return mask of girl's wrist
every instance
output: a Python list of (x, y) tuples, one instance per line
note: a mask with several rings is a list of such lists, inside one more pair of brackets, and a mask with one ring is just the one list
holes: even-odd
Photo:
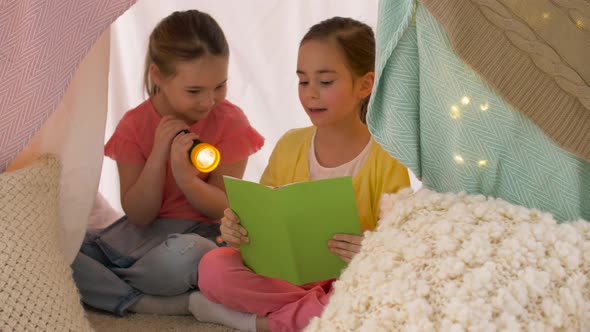
[(197, 186), (201, 185), (205, 183), (205, 181), (200, 178), (199, 177), (200, 172), (197, 172), (198, 174), (191, 173), (177, 176), (175, 179), (177, 182), (178, 187), (184, 192), (190, 188), (192, 186)]
[(148, 158), (148, 160), (150, 160), (155, 163), (162, 165), (165, 165), (168, 159), (169, 155), (168, 153), (160, 151), (156, 149), (153, 149)]
[(155, 153), (151, 153), (146, 161), (145, 169), (158, 170), (164, 172), (165, 172), (166, 168), (166, 160), (162, 160), (162, 158), (156, 154)]

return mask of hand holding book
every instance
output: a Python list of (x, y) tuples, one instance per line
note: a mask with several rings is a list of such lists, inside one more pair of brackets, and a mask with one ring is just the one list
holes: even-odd
[(339, 256), (342, 260), (348, 264), (357, 253), (360, 252), (363, 236), (348, 234), (335, 234), (332, 240), (329, 241), (328, 244), (331, 252)]
[(229, 247), (239, 250), (241, 244), (245, 243), (249, 243), (249, 239), (247, 236), (247, 230), (240, 225), (240, 220), (236, 214), (230, 208), (224, 209), (224, 216), (221, 220), (221, 224), (220, 228), (222, 239), (227, 243)]

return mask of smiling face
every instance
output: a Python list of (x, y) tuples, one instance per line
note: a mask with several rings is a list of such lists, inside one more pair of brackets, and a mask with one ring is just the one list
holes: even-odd
[(315, 126), (332, 125), (344, 121), (359, 121), (360, 103), (360, 92), (352, 73), (347, 66), (345, 57), (335, 41), (328, 39), (306, 41), (300, 46), (297, 64), (297, 74), (299, 78), (299, 99), (306, 112)]
[(193, 60), (175, 63), (175, 74), (168, 77), (163, 77), (156, 66), (152, 64), (149, 70), (155, 83), (160, 91), (152, 98), (157, 99), (156, 104), (161, 106), (157, 109), (161, 116), (172, 114), (184, 120), (190, 125), (205, 118), (213, 108), (225, 99), (227, 91), (228, 56), (214, 56), (206, 55)]

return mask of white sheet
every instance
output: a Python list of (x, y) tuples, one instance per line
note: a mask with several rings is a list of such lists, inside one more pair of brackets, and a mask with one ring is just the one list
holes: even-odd
[[(348, 16), (361, 20), (374, 27), (376, 22), (378, 0), (323, 0), (319, 1), (305, 0), (290, 1), (248, 0), (225, 0), (221, 1), (201, 0), (144, 0), (139, 2), (115, 22), (112, 28), (109, 118), (108, 116), (106, 139), (110, 137), (117, 122), (125, 112), (145, 99), (142, 87), (143, 63), (149, 34), (159, 20), (175, 10), (197, 9), (211, 14), (218, 22), (224, 31), (230, 47), (230, 60), (228, 88), (228, 99), (243, 108), (252, 124), (266, 139), (265, 148), (250, 158), (245, 177), (251, 180), (258, 180), (263, 171), (273, 147), (280, 136), (290, 128), (307, 126), (311, 124), (301, 108), (297, 94), (296, 58), (300, 39), (312, 25), (332, 16)], [(104, 165), (100, 190), (115, 209), (120, 209), (119, 187), (115, 162), (107, 158)]]
[(99, 39), (82, 62), (62, 100), (58, 107), (31, 140), (27, 146), (8, 167), (8, 171), (25, 167), (39, 155), (45, 153), (52, 153), (58, 156), (62, 164), (59, 216), (62, 226), (63, 251), (67, 262), (72, 262), (82, 241), (88, 219), (97, 191), (102, 162), (104, 131), (107, 109), (108, 74), (109, 62), (109, 35), (108, 30)]

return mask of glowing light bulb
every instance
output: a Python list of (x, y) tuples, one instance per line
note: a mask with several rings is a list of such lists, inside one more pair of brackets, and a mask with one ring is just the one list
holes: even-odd
[(464, 160), (462, 156), (457, 154), (457, 155), (454, 156), (454, 159), (456, 163), (460, 165), (464, 164)]
[(211, 166), (215, 162), (216, 158), (215, 152), (211, 149), (210, 148), (202, 150), (196, 157), (198, 163), (200, 167), (205, 168), (207, 168)]
[(490, 107), (489, 103), (485, 102), (487, 103), (480, 104), (480, 110), (485, 112), (486, 111), (490, 110), (489, 109), (489, 105)]
[(450, 111), (449, 115), (452, 119), (456, 119), (460, 118), (460, 111), (458, 107), (454, 105), (454, 106), (451, 107), (451, 111)]
[(461, 103), (464, 105), (468, 105), (470, 102), (470, 98), (468, 96), (464, 96), (461, 100)]
[(189, 159), (194, 166), (202, 173), (208, 173), (213, 171), (219, 164), (221, 156), (219, 150), (210, 144), (204, 143), (198, 140), (194, 140), (193, 145), (189, 151)]
[(544, 19), (548, 19), (550, 16), (550, 12), (544, 12), (543, 11), (542, 16)]
[(577, 19), (575, 23), (576, 23), (576, 27), (579, 27), (577, 28), (582, 29), (584, 27), (584, 23), (581, 19)]
[(486, 160), (479, 160), (477, 164), (478, 164), (479, 167), (484, 167), (488, 165), (488, 161)]

